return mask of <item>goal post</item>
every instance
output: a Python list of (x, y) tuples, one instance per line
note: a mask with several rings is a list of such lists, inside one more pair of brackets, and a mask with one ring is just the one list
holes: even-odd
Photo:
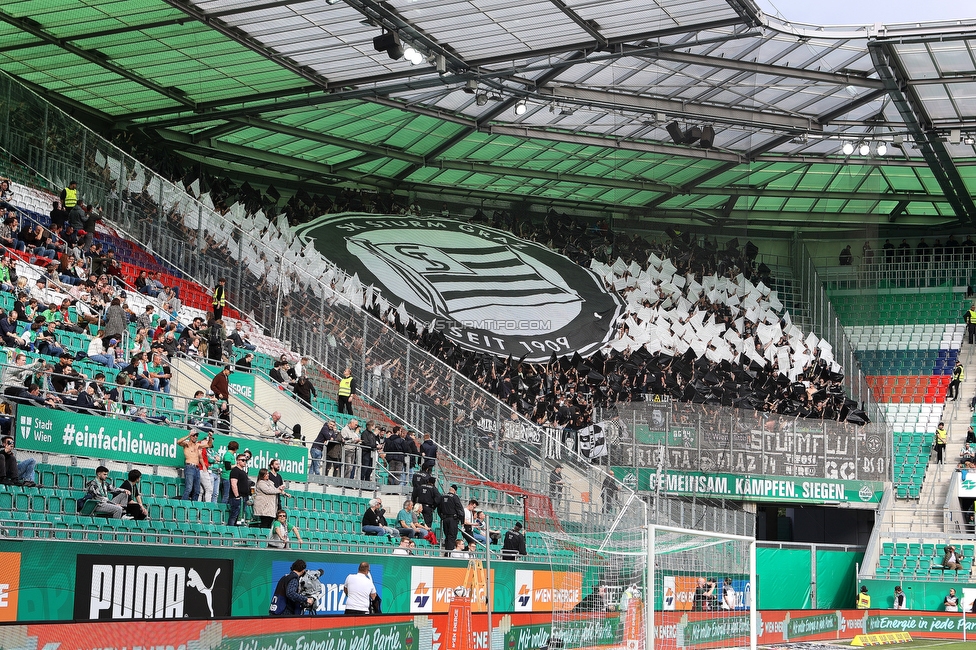
[(651, 642), (643, 647), (651, 650), (677, 650), (687, 648), (746, 647), (755, 650), (757, 646), (758, 617), (755, 605), (756, 571), (756, 540), (751, 537), (652, 525), (647, 527), (646, 566), (647, 593), (653, 595), (645, 607), (646, 628), (643, 636)]
[(662, 526), (649, 525), (606, 532), (553, 532), (543, 534), (553, 563), (552, 592), (561, 596), (552, 600), (552, 632), (549, 647), (565, 650), (598, 648), (619, 650), (675, 650), (721, 648), (757, 648), (757, 621), (753, 593), (756, 582), (756, 551), (755, 538)]

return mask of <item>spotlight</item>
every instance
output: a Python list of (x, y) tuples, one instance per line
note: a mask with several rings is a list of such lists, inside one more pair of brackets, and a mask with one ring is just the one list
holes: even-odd
[(686, 144), (691, 144), (698, 140), (702, 137), (703, 132), (701, 128), (697, 126), (693, 126), (688, 129), (684, 132), (683, 143)]
[(424, 59), (423, 54), (413, 46), (407, 45), (403, 50), (405, 59), (409, 61), (413, 65), (419, 65)]
[(682, 144), (684, 140), (684, 137), (681, 130), (679, 125), (676, 121), (672, 121), (666, 125), (666, 129), (675, 144)]
[(516, 103), (514, 108), (514, 112), (516, 116), (522, 115), (526, 112), (527, 106), (525, 100), (521, 100)]
[(848, 156), (853, 154), (854, 150), (854, 145), (849, 142), (844, 142), (842, 148), (843, 154)]
[(386, 51), (391, 59), (396, 60), (403, 56), (404, 52), (397, 34), (393, 32), (386, 32), (374, 38), (373, 43), (375, 51)]
[(879, 142), (876, 147), (876, 152), (878, 156), (885, 156), (887, 153), (887, 145), (883, 142)]
[(968, 136), (963, 139), (964, 144), (972, 146), (972, 145), (976, 144), (976, 138), (975, 138), (971, 136)]
[(486, 105), (488, 101), (488, 97), (487, 93), (480, 92), (475, 95), (475, 101), (477, 106), (482, 106)]
[(478, 82), (473, 79), (467, 81), (462, 89), (462, 91), (468, 94), (475, 94), (478, 88)]
[(712, 126), (707, 125), (701, 128), (700, 147), (705, 148), (713, 148), (715, 133)]
[(340, 0), (326, 0), (326, 4), (331, 5), (337, 4)]
[(870, 154), (870, 145), (866, 142), (861, 142), (858, 148), (858, 151), (861, 156), (866, 156)]

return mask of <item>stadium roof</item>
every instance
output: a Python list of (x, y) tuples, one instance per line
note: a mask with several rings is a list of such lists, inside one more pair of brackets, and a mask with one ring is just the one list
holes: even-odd
[[(928, 229), (976, 225), (976, 21), (819, 28), (765, 16), (751, 0), (388, 0), (9, 0), (0, 7), (0, 67), (99, 129), (142, 128), (189, 158), (215, 164), (253, 182), (260, 177), (280, 188), (342, 183), (612, 212), (619, 217), (656, 223), (661, 219), (777, 230), (897, 227)], [(374, 38), (396, 33), (400, 46), (419, 50), (418, 65), (376, 49)], [(683, 142), (689, 130), (713, 143)]]

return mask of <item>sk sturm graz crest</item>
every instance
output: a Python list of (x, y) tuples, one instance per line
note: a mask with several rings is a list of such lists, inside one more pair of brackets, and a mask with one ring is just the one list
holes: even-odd
[(591, 353), (608, 340), (622, 304), (617, 295), (606, 292), (599, 278), (562, 255), (502, 231), (441, 218), (378, 217), (374, 215), (346, 214), (325, 216), (299, 230), (299, 236), (314, 243), (316, 249), (350, 275), (356, 273), (365, 286), (372, 284), (386, 301), (395, 306), (404, 303), (411, 317), (437, 328), (458, 344), (469, 349), (541, 362), (554, 354)]

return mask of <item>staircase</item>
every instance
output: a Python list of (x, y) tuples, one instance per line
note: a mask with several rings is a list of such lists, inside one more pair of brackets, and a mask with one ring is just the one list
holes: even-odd
[[(184, 358), (174, 358), (171, 364), (174, 376), (172, 381), (174, 393), (191, 397), (198, 390), (209, 392), (212, 379), (202, 372), (197, 364)], [(245, 435), (260, 436), (265, 424), (268, 414), (254, 406), (247, 405), (238, 396), (230, 395), (231, 426)]]
[[(945, 535), (944, 524), (945, 503), (972, 416), (969, 405), (976, 391), (976, 383), (969, 379), (960, 386), (959, 397), (954, 401), (946, 401), (943, 418), (949, 435), (942, 465), (937, 464), (934, 449), (930, 455), (926, 475), (917, 501), (909, 500), (896, 500), (886, 514), (884, 529), (905, 531), (915, 533), (931, 533), (935, 535)], [(967, 370), (972, 370), (976, 355), (976, 346), (965, 345), (960, 352), (960, 359)]]

